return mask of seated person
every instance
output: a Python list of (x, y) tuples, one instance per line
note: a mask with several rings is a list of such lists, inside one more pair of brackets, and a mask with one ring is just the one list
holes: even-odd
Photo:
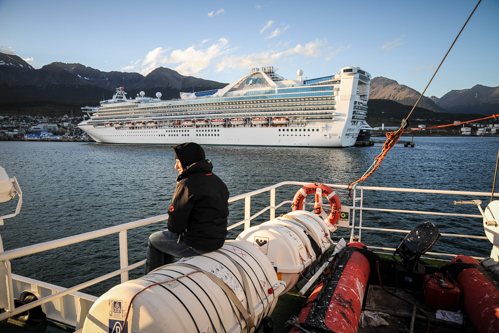
[(175, 167), (178, 171), (177, 184), (169, 211), (168, 230), (155, 232), (149, 236), (147, 255), (146, 274), (159, 267), (174, 262), (175, 257), (187, 257), (214, 251), (223, 246), (227, 232), (228, 203), (229, 193), (225, 184), (219, 177), (212, 173), (212, 165), (210, 160), (205, 159), (205, 153), (201, 145), (191, 142), (173, 146), (176, 162)]

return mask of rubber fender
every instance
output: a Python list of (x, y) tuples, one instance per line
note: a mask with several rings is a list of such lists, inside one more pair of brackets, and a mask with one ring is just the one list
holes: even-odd
[[(339, 255), (338, 259), (335, 263), (335, 269), (332, 270), (330, 276), (325, 278), (323, 287), (319, 286), (314, 291), (320, 290), (314, 300), (312, 295), (306, 304), (312, 303), (311, 308), (302, 310), (299, 322), (308, 332), (330, 332), (357, 333), (362, 305), (370, 273), (370, 264), (367, 258), (355, 246), (345, 248)], [(305, 312), (309, 312), (304, 323), (302, 316)]]
[(364, 249), (368, 249), (365, 244), (364, 244), (360, 242), (351, 242), (347, 244), (347, 247), (352, 248)]
[[(499, 291), (481, 271), (477, 268), (470, 267), (465, 269), (458, 274), (455, 279), (460, 284), (463, 289), (464, 300), (464, 304), (466, 312), (478, 333), (495, 333), (499, 332)], [(451, 262), (461, 262), (480, 265), (477, 260), (467, 256), (459, 255)]]
[(325, 320), (325, 324), (331, 331), (335, 332), (356, 333), (358, 328), (362, 305), (363, 300), (367, 285), (367, 283), (370, 273), (370, 265), (365, 256), (358, 252), (354, 252), (347, 265), (339, 282), (330, 304), (330, 310)]

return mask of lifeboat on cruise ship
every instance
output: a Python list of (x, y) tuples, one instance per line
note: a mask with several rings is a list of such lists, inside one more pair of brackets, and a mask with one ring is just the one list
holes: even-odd
[(115, 123), (114, 126), (115, 128), (119, 128), (123, 127), (123, 123)]
[(282, 118), (274, 118), (272, 122), (274, 123), (272, 124), (278, 125), (282, 125), (289, 124), (289, 118), (285, 117), (280, 117)]
[(198, 120), (195, 122), (197, 126), (207, 126), (211, 123), (208, 120), (204, 119), (202, 120)]
[(136, 122), (136, 127), (145, 127), (146, 126), (145, 122), (138, 122), (137, 124)]
[(267, 118), (259, 117), (258, 118), (254, 118), (251, 120), (252, 124), (256, 125), (260, 125), (267, 124), (268, 122)]
[(113, 123), (106, 123), (105, 126), (108, 127), (113, 127)]
[(230, 119), (230, 123), (233, 125), (242, 125), (246, 123), (245, 119), (243, 118), (232, 118), (234, 119)]
[(177, 126), (181, 124), (181, 122), (179, 121), (175, 121), (174, 120), (173, 125)]
[(190, 126), (188, 127), (193, 126), (195, 125), (195, 122), (191, 120), (186, 120), (181, 123), (185, 126)]
[(158, 125), (159, 124), (155, 121), (151, 122), (148, 122), (147, 125), (149, 127), (153, 127)]
[(125, 127), (133, 127), (135, 124), (132, 122), (127, 122), (129, 123), (125, 123)]
[(225, 120), (223, 119), (213, 119), (211, 122), (212, 124), (216, 126), (223, 125), (225, 124)]

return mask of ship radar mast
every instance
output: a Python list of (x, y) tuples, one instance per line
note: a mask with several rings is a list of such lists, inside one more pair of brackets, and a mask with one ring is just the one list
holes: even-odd
[[(261, 70), (261, 72), (265, 73), (272, 81), (282, 81), (285, 79), (284, 78), (276, 73), (277, 69), (273, 69), (275, 68), (272, 66), (264, 66), (266, 67), (262, 67)], [(260, 71), (260, 69), (258, 68), (252, 68), (251, 72), (253, 73), (256, 72)]]
[(125, 87), (118, 87), (120, 88), (116, 88), (116, 92), (114, 96), (113, 95), (113, 100), (117, 100), (126, 101), (127, 99), (125, 95), (128, 94), (125, 91)]
[(298, 78), (297, 80), (299, 81), (303, 81), (303, 70), (301, 69), (300, 68), (297, 72)]

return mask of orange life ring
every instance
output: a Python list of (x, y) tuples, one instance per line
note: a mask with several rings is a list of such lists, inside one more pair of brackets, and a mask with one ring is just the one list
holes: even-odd
[(341, 212), (341, 204), (338, 196), (333, 189), (323, 184), (319, 183), (312, 183), (304, 186), (299, 190), (296, 193), (293, 199), (292, 210), (303, 210), (303, 204), (305, 197), (310, 194), (315, 193), (315, 203), (314, 207), (315, 213), (319, 215), (321, 212), (321, 206), (322, 200), (321, 195), (326, 196), (331, 206), (331, 210), (329, 216), (323, 221), (328, 225), (334, 226), (340, 218)]

